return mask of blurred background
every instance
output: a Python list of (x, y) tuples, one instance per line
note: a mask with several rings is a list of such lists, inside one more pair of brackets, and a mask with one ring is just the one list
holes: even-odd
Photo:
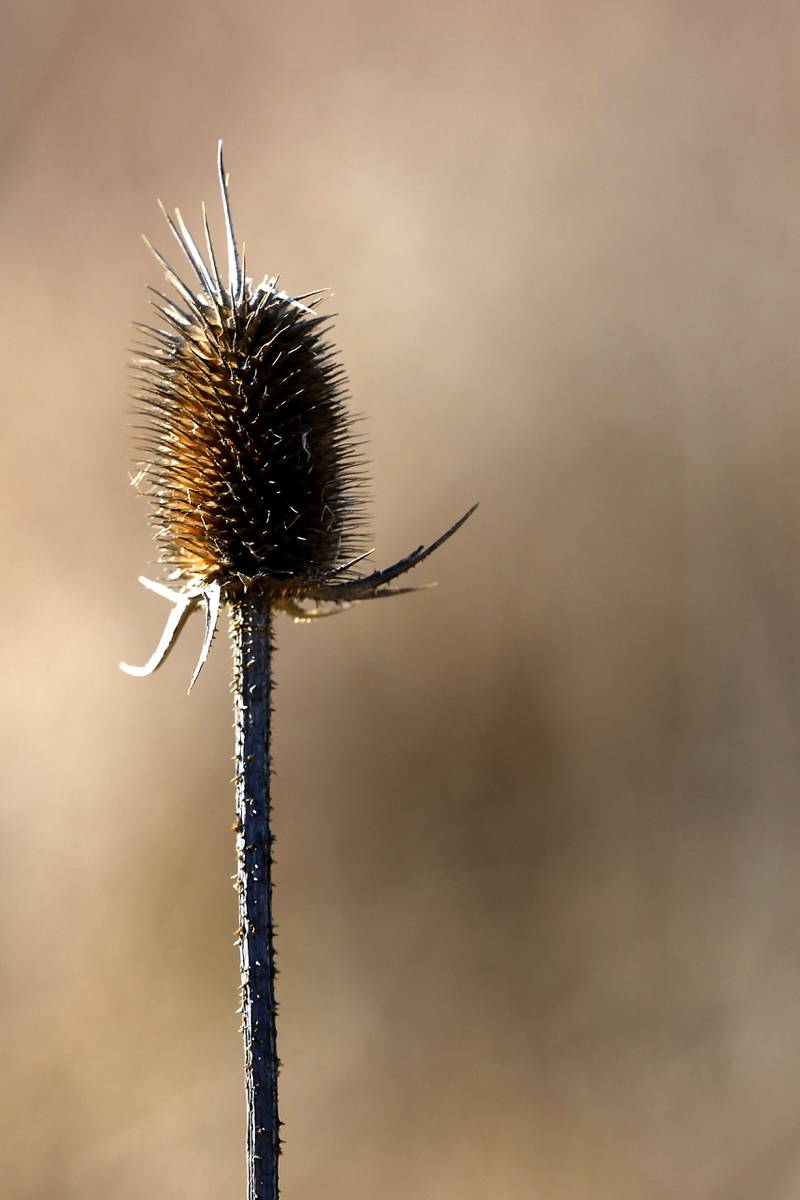
[(136, 3), (5, 3), (0, 79), (4, 499), (0, 853), (0, 1175), (4, 1200), (213, 1200), (244, 1195), (242, 1071), (237, 1005), (229, 654), (222, 636), (190, 700), (185, 691), (202, 633), (193, 623), (162, 673), (142, 682), (119, 674), (117, 660), (144, 661), (162, 628), (166, 606), (135, 583), (154, 558), (143, 502), (131, 490), (127, 347), (158, 273), (138, 234), (175, 254), (155, 199), (179, 206), (195, 229), (204, 198), (219, 232), (214, 146), (224, 137), (238, 229), (254, 276), (277, 271), (291, 292), (333, 285), (339, 345), (372, 448), (376, 563), (389, 563), (481, 500), (473, 521), (418, 574), (439, 589), (307, 627), (280, 621), (275, 739), (284, 1191), (287, 1200), (674, 1200), (789, 1200), (800, 1195), (800, 637), (800, 103), (796, 4), (677, 0), (443, 2)]

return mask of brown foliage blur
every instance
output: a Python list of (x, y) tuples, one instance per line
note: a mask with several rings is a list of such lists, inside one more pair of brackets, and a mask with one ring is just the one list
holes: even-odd
[(338, 341), (371, 442), (377, 564), (436, 534), (477, 497), (482, 509), (419, 575), (440, 589), (303, 627), (280, 622), (275, 759), (285, 1197), (381, 1200), (787, 1200), (800, 1194), (799, 706), (800, 181), (797, 5), (677, 1), (441, 3), (82, 3), (11, 0), (4, 13), (1, 93), (5, 550), (0, 885), (0, 1189), (5, 1200), (217, 1200), (242, 1193), (243, 1099), (236, 1015), (229, 658), (223, 637), (190, 700), (184, 694), (201, 630), (190, 627), (165, 671), (147, 682), (121, 676), (116, 660), (147, 656), (166, 613), (134, 580), (153, 558), (143, 505), (127, 485), (126, 348), (155, 271), (137, 233), (169, 246), (156, 195), (196, 222), (201, 197), (216, 207), (213, 147), (224, 136), (240, 236), (254, 273), (279, 271), (290, 292), (334, 284)]

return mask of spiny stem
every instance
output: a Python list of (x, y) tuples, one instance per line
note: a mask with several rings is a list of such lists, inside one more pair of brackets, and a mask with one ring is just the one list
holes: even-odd
[(256, 595), (246, 595), (231, 606), (231, 636), (233, 648), (236, 751), (236, 806), (237, 888), (239, 896), (241, 985), (247, 1109), (247, 1200), (278, 1200), (278, 1158), (280, 1151), (277, 1080), (279, 1066), (276, 1039), (275, 958), (272, 915), (270, 765), (271, 674), (271, 615), (268, 600)]

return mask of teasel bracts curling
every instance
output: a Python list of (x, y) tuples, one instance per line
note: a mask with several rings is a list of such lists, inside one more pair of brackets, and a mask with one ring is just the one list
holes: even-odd
[(329, 336), (330, 319), (316, 312), (324, 291), (293, 298), (278, 289), (277, 277), (266, 277), (258, 286), (246, 275), (245, 256), (236, 243), (221, 142), (218, 163), (227, 248), (227, 282), (220, 268), (203, 208), (205, 257), (178, 212), (164, 215), (196, 282), (189, 285), (157, 250), (152, 249), (175, 296), (154, 292), (159, 325), (136, 325), (145, 340), (134, 361), (138, 384), (137, 411), (146, 421), (138, 441), (143, 456), (134, 482), (151, 502), (151, 519), (166, 579), (140, 581), (172, 602), (172, 610), (157, 648), (144, 667), (121, 666), (131, 675), (149, 675), (163, 663), (190, 613), (200, 606), (206, 615), (206, 633), (191, 688), (208, 654), (221, 605), (257, 588), (273, 606), (301, 621), (334, 612), (354, 602), (417, 590), (392, 583), (428, 556), (466, 521), (474, 507), (430, 546), (421, 546), (389, 568), (363, 575), (358, 569), (365, 559), (364, 510), (365, 463), (347, 406), (346, 378)]

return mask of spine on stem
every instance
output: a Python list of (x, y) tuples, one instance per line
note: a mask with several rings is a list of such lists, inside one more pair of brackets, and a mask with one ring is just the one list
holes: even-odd
[(242, 1011), (247, 1107), (247, 1200), (278, 1200), (278, 1160), (280, 1148), (278, 1107), (274, 929), (272, 915), (272, 846), (270, 785), (271, 661), (272, 632), (269, 599), (248, 593), (231, 604), (231, 634), (233, 647), (236, 754), (236, 833)]

